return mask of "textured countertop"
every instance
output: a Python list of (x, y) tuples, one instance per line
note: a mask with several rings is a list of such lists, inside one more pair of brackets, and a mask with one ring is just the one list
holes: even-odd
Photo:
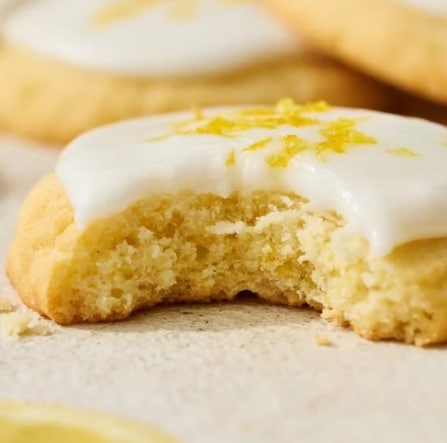
[[(178, 306), (158, 308), (121, 323), (63, 328), (57, 327), (50, 336), (32, 336), (17, 340), (0, 336), (0, 397), (54, 402), (114, 412), (158, 425), (188, 443), (285, 443), (341, 441), (370, 442), (425, 442), (445, 441), (447, 428), (447, 348), (422, 349), (393, 343), (371, 343), (324, 321), (311, 311), (269, 306), (249, 300), (204, 306)], [(0, 143), (0, 267), (4, 268), (4, 257), (21, 199), (38, 176), (52, 168), (58, 153), (54, 150), (3, 138)], [(0, 295), (14, 294), (2, 272), (0, 276)], [(318, 333), (334, 342), (333, 347), (317, 346), (315, 338)]]

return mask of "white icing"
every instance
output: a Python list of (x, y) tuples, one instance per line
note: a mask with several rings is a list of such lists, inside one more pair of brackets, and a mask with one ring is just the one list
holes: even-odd
[(420, 10), (434, 14), (447, 14), (447, 0), (394, 0), (394, 1), (405, 4)]
[[(95, 219), (109, 216), (122, 210), (138, 199), (158, 193), (174, 193), (182, 189), (190, 189), (199, 193), (212, 193), (225, 197), (237, 190), (272, 190), (296, 193), (308, 198), (312, 207), (333, 210), (344, 216), (349, 228), (364, 235), (369, 241), (375, 254), (385, 254), (397, 245), (413, 240), (447, 235), (447, 175), (444, 168), (447, 163), (447, 131), (445, 127), (424, 121), (368, 111), (337, 108), (333, 110), (311, 114), (326, 122), (340, 117), (361, 118), (357, 125), (357, 129), (376, 138), (377, 144), (353, 145), (345, 154), (325, 153), (325, 162), (317, 158), (314, 152), (305, 152), (295, 157), (287, 168), (273, 168), (266, 163), (266, 157), (282, 148), (280, 136), (291, 134), (313, 141), (321, 140), (320, 125), (298, 127), (282, 126), (276, 129), (253, 129), (231, 138), (212, 135), (177, 135), (164, 139), (150, 140), (169, 131), (173, 123), (188, 118), (190, 114), (181, 113), (129, 121), (97, 129), (82, 136), (70, 144), (60, 157), (56, 172), (64, 185), (74, 207), (76, 221), (81, 229)], [(262, 149), (252, 152), (243, 151), (249, 144), (265, 137), (273, 137), (272, 142)], [(415, 157), (399, 156), (388, 150), (403, 147), (417, 153)], [(229, 167), (224, 166), (232, 149), (236, 151), (236, 165)], [(215, 115), (219, 110), (207, 110), (206, 115)]]
[(102, 27), (94, 26), (93, 19), (103, 8), (112, 4), (112, 0), (34, 0), (17, 3), (16, 9), (7, 16), (3, 30), (3, 37), (7, 42), (25, 47), (37, 53), (96, 70), (131, 75), (182, 76), (218, 73), (279, 56), (296, 53), (301, 47), (294, 32), (286, 29), (266, 12), (257, 1), (243, 1), (232, 4), (225, 0), (198, 0), (198, 9), (191, 17), (179, 20), (172, 19), (172, 9), (179, 0), (162, 0), (144, 12)]

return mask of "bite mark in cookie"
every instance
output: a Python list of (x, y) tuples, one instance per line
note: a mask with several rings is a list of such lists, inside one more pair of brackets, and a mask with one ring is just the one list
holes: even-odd
[(395, 339), (421, 344), (447, 340), (447, 204), (445, 197), (446, 127), (424, 121), (357, 109), (333, 108), (323, 103), (299, 106), (289, 99), (272, 106), (203, 109), (130, 121), (101, 128), (79, 137), (61, 155), (55, 172), (39, 182), (24, 203), (8, 261), (8, 274), (26, 304), (61, 323), (123, 319), (136, 310), (167, 302), (229, 300), (246, 289), (271, 302), (299, 306), (307, 303), (340, 323), (350, 325), (361, 335), (373, 339)]

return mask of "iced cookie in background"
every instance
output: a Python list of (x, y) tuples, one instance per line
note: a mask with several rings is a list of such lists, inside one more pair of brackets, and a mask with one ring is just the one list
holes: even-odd
[(4, 401), (0, 401), (0, 442), (5, 443), (60, 443), (64, 442), (95, 443), (178, 443), (178, 441), (151, 427), (125, 419), (90, 411), (82, 411), (71, 408), (44, 404)]
[(400, 114), (410, 116), (426, 119), (435, 122), (447, 125), (447, 106), (426, 100), (411, 94), (396, 94), (396, 108), (394, 111)]
[(132, 120), (96, 129), (76, 139), (61, 153), (56, 169), (37, 184), (25, 200), (7, 262), (7, 272), (24, 303), (61, 324), (125, 319), (134, 311), (168, 302), (231, 300), (241, 291), (249, 290), (268, 301), (294, 306), (309, 304), (343, 325), (349, 325), (359, 334), (370, 339), (396, 339), (420, 345), (447, 341), (447, 202), (446, 197), (447, 127), (425, 121), (365, 110), (331, 107), (322, 102), (301, 106), (284, 99), (275, 106), (212, 108)]
[(372, 80), (308, 49), (295, 34), (264, 9), (262, 0), (233, 1), (229, 0), (36, 0), (23, 2), (17, 1), (4, 15), (1, 26), (3, 42), (0, 57), (0, 128), (47, 141), (64, 142), (92, 127), (130, 117), (210, 105), (274, 103), (280, 96), (289, 96), (301, 102), (324, 99), (336, 104), (374, 108), (386, 107), (388, 92)]
[(441, 0), (267, 0), (271, 10), (322, 50), (334, 55), (365, 72), (383, 80), (397, 87), (425, 98), (443, 104), (447, 104), (447, 1)]

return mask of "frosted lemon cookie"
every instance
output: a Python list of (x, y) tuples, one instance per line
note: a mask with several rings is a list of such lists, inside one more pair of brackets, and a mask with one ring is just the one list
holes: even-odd
[(370, 339), (395, 339), (421, 344), (447, 340), (447, 180), (444, 168), (447, 161), (447, 128), (433, 123), (370, 111), (328, 107), (324, 102), (301, 106), (285, 99), (274, 107), (236, 108), (212, 108), (192, 113), (177, 113), (129, 121), (94, 130), (73, 141), (60, 156), (55, 172), (41, 179), (24, 202), (7, 264), (8, 275), (25, 303), (59, 323), (124, 319), (136, 310), (167, 302), (229, 300), (246, 289), (271, 302), (297, 306), (307, 303)]
[(144, 425), (104, 414), (87, 411), (81, 411), (64, 407), (41, 404), (0, 401), (0, 442), (5, 443), (38, 443), (42, 442), (49, 443), (74, 442), (85, 443), (173, 443), (179, 442), (155, 429)]
[(396, 96), (396, 103), (398, 103), (398, 108), (394, 112), (404, 115), (422, 118), (447, 125), (447, 106), (429, 101), (411, 94), (402, 93), (400, 97)]
[(276, 11), (290, 24), (294, 25), (305, 36), (322, 49), (338, 56), (352, 65), (404, 89), (441, 103), (447, 103), (447, 2), (443, 0), (305, 0), (301, 1), (285, 0), (269, 0), (272, 10)]
[(3, 14), (1, 27), (3, 44), (0, 54), (0, 106), (0, 128), (56, 142), (65, 142), (87, 129), (106, 123), (129, 117), (189, 108), (194, 105), (236, 104), (273, 102), (285, 95), (304, 101), (324, 98), (338, 104), (357, 106), (380, 107), (385, 103), (384, 90), (369, 79), (307, 49), (298, 38), (264, 10), (261, 0), (228, 1), (222, 0), (38, 0), (27, 2), (12, 2), (10, 8)]

